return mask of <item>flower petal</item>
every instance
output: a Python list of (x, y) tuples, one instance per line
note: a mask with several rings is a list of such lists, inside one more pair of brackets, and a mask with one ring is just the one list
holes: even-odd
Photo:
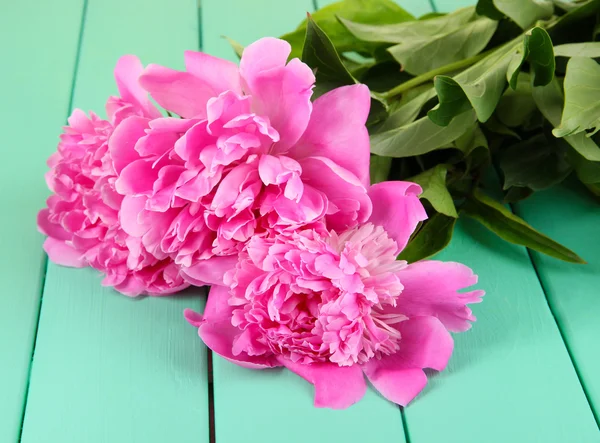
[(223, 285), (223, 277), (226, 272), (234, 268), (237, 262), (237, 256), (234, 255), (230, 256), (216, 256), (206, 260), (200, 260), (190, 267), (184, 267), (181, 271), (185, 280), (197, 286), (210, 285)]
[(425, 210), (418, 197), (422, 191), (419, 185), (410, 182), (394, 181), (388, 181), (373, 185), (369, 188), (368, 193), (373, 205), (373, 210), (369, 221), (376, 225), (381, 225), (398, 244), (399, 251), (403, 250), (412, 234), (420, 221), (427, 219), (427, 215)]
[(162, 66), (152, 64), (147, 66), (144, 72), (139, 79), (140, 83), (160, 105), (167, 110), (175, 113), (182, 117), (187, 118), (195, 117), (202, 118), (206, 118), (206, 105), (209, 99), (214, 96), (214, 92), (212, 88), (194, 75), (190, 73), (173, 70)]
[(362, 365), (363, 371), (375, 388), (387, 399), (404, 407), (423, 389), (427, 382), (427, 378), (422, 368), (444, 369), (452, 353), (453, 347), (453, 342), (452, 338), (440, 321), (434, 317), (416, 317), (400, 323), (398, 329), (401, 334), (400, 348), (398, 352), (379, 359), (372, 359)]
[(108, 141), (110, 155), (113, 161), (115, 171), (119, 174), (128, 165), (141, 157), (135, 149), (135, 145), (140, 138), (145, 136), (149, 120), (141, 117), (133, 116), (122, 121), (115, 129)]
[(366, 221), (371, 213), (371, 200), (368, 196), (366, 189), (355, 175), (329, 159), (324, 157), (307, 157), (299, 161), (302, 168), (302, 181), (325, 194), (332, 207), (329, 211), (327, 218), (327, 224), (330, 229), (340, 230), (355, 226)]
[(470, 303), (479, 303), (485, 291), (478, 290), (462, 293), (457, 291), (477, 283), (477, 277), (470, 268), (459, 263), (432, 261), (421, 261), (409, 265), (397, 273), (404, 288), (398, 300), (397, 310), (408, 317), (421, 316), (436, 316), (449, 331), (458, 332), (468, 330), (475, 319), (471, 310), (466, 305)]
[(200, 52), (187, 50), (184, 54), (186, 70), (212, 88), (216, 97), (224, 91), (234, 91), (239, 95), (241, 92), (240, 78), (238, 66), (233, 62), (216, 57)]
[(291, 150), (289, 156), (296, 158), (311, 156), (321, 156), (326, 157), (356, 175), (366, 188), (370, 185), (369, 173), (370, 153), (369, 135), (365, 125), (370, 110), (370, 94), (367, 86), (361, 84), (337, 88), (318, 98), (313, 104), (313, 110), (306, 130), (297, 144)]
[(87, 264), (82, 253), (71, 246), (66, 244), (65, 242), (48, 236), (44, 242), (43, 247), (49, 258), (53, 262), (63, 266), (74, 267), (78, 268), (85, 267)]
[(290, 44), (282, 40), (271, 38), (264, 38), (246, 47), (241, 60), (240, 69), (244, 91), (252, 96), (253, 111), (262, 116), (268, 117), (272, 127), (276, 129), (280, 136), (280, 140), (276, 145), (274, 153), (283, 153), (296, 143), (306, 128), (312, 111), (312, 104), (310, 99), (315, 78), (312, 70), (298, 59), (294, 59), (285, 65), (290, 49)]
[(231, 320), (233, 308), (228, 304), (229, 296), (228, 288), (221, 286), (212, 286), (208, 296), (205, 309), (202, 315), (188, 309), (184, 310), (184, 315), (189, 323), (199, 327), (198, 334), (205, 344), (213, 351), (225, 358), (240, 366), (248, 368), (257, 369), (279, 366), (278, 362), (272, 355), (264, 356), (249, 356), (244, 353), (234, 356), (232, 351), (233, 347), (233, 340), (242, 332), (231, 324)]
[(360, 365), (344, 366), (340, 366), (334, 363), (314, 363), (308, 364), (296, 363), (284, 357), (278, 357), (278, 361), (290, 370), (313, 384), (315, 388), (315, 392), (314, 407), (326, 407), (334, 409), (343, 409), (347, 408), (360, 400), (366, 392), (366, 384)]
[(152, 103), (148, 97), (148, 93), (143, 89), (139, 82), (139, 78), (144, 69), (142, 64), (136, 56), (132, 55), (125, 55), (120, 58), (117, 63), (114, 71), (114, 75), (121, 98), (127, 102), (135, 105), (143, 111), (144, 116), (151, 118), (160, 118), (161, 114)]

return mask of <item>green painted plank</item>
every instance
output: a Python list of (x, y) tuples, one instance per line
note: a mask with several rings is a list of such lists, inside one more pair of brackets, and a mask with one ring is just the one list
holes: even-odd
[[(182, 318), (183, 307), (200, 307), (199, 297), (179, 297), (130, 299), (100, 286), (100, 277), (95, 271), (63, 268), (50, 264), (47, 274), (22, 442), (100, 443), (127, 442), (161, 443), (168, 442), (207, 442), (209, 438), (206, 351)], [(157, 62), (180, 68), (183, 64), (183, 50), (198, 47), (197, 5), (195, 1), (165, 2), (161, 0), (89, 0), (73, 102), (74, 106), (94, 110), (103, 115), (104, 102), (109, 94), (116, 92), (111, 72), (119, 56), (128, 53), (139, 54), (144, 63)]]
[(132, 300), (100, 286), (96, 271), (89, 269), (73, 270), (49, 264), (31, 383), (23, 431), (22, 443), (106, 443), (125, 442), (129, 443), (208, 442), (206, 350), (191, 332), (181, 317), (184, 306), (199, 305), (197, 298), (179, 296), (156, 299)]
[(306, 17), (306, 13), (313, 10), (313, 0), (202, 0), (202, 47), (211, 54), (234, 61), (239, 61), (225, 37), (230, 38), (245, 46), (262, 37), (270, 36), (278, 37), (295, 29)]
[(0, 9), (0, 40), (2, 44), (2, 68), (0, 72), (0, 85), (2, 133), (2, 161), (0, 165), (0, 186), (4, 191), (0, 199), (3, 214), (0, 218), (0, 283), (2, 287), (0, 298), (0, 432), (0, 442), (16, 442), (20, 431), (22, 411), (26, 394), (29, 367), (37, 322), (42, 280), (45, 270), (41, 236), (36, 232), (35, 223), (37, 211), (42, 207), (48, 192), (44, 182), (45, 160), (55, 150), (61, 126), (66, 122), (83, 5), (83, 0), (58, 0), (51, 2), (24, 0), (3, 3)]
[[(398, 4), (407, 11), (417, 17), (428, 13), (432, 11), (431, 4), (429, 0), (393, 0)], [(321, 8), (329, 4), (334, 3), (339, 0), (316, 0), (316, 4)]]
[(475, 222), (467, 219), (459, 223), (451, 244), (438, 258), (463, 262), (474, 269), (479, 276), (479, 286), (488, 291), (484, 301), (473, 309), (478, 319), (470, 331), (455, 336), (455, 352), (446, 371), (434, 377), (421, 396), (405, 410), (411, 443), (426, 443), (436, 441), (458, 441), (496, 443), (515, 442), (533, 442), (558, 443), (567, 441), (591, 443), (600, 441), (600, 435), (578, 379), (525, 249), (506, 243)]
[(580, 184), (572, 181), (547, 191), (537, 193), (532, 197), (516, 205), (517, 212), (529, 222), (551, 237), (577, 252), (588, 261), (587, 265), (575, 265), (561, 262), (534, 252), (532, 255), (545, 290), (551, 308), (561, 329), (596, 415), (596, 420), (600, 423), (600, 357), (598, 341), (600, 337), (600, 249), (600, 212), (599, 201), (590, 196)]

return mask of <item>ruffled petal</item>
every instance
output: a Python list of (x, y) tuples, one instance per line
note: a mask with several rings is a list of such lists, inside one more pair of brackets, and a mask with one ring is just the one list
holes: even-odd
[(268, 117), (272, 127), (276, 129), (280, 136), (280, 140), (276, 145), (274, 153), (283, 153), (296, 143), (306, 128), (312, 111), (312, 104), (310, 99), (315, 78), (312, 70), (298, 59), (294, 59), (285, 65), (290, 49), (290, 44), (282, 40), (271, 38), (264, 38), (248, 46), (245, 50), (240, 63), (240, 71), (245, 91), (252, 96), (253, 111), (262, 116)]
[(477, 283), (477, 277), (470, 268), (459, 263), (432, 261), (421, 261), (409, 265), (397, 273), (404, 288), (398, 300), (397, 311), (409, 317), (422, 316), (436, 316), (448, 330), (455, 332), (467, 331), (471, 326), (471, 322), (476, 319), (471, 310), (466, 305), (470, 303), (479, 303), (485, 292), (480, 290), (461, 293), (457, 291), (473, 285)]
[(362, 365), (364, 373), (376, 389), (387, 399), (405, 407), (425, 386), (427, 382), (427, 377), (421, 368), (432, 368), (440, 371), (445, 368), (453, 350), (453, 339), (439, 320), (434, 317), (416, 317), (400, 323), (398, 329), (401, 334), (400, 348), (398, 352), (379, 359), (374, 358)]
[(368, 87), (364, 85), (352, 85), (335, 89), (318, 98), (313, 104), (313, 110), (306, 130), (297, 144), (291, 150), (289, 156), (296, 158), (312, 156), (321, 156), (326, 157), (356, 175), (366, 188), (370, 183), (369, 174), (370, 152), (369, 136), (365, 124), (370, 110), (370, 96)]
[(167, 110), (185, 118), (190, 118), (195, 117), (202, 118), (206, 118), (206, 105), (209, 99), (214, 96), (214, 92), (212, 88), (199, 78), (190, 73), (173, 70), (162, 66), (152, 64), (147, 66), (143, 74), (140, 76), (139, 81), (142, 86), (156, 101), (160, 105)]
[(332, 229), (339, 230), (353, 227), (366, 221), (372, 212), (372, 205), (366, 189), (355, 175), (329, 159), (324, 157), (307, 157), (299, 161), (302, 168), (302, 181), (312, 187), (326, 195), (330, 205), (327, 218), (327, 226)]
[(373, 205), (373, 210), (369, 221), (376, 225), (382, 226), (397, 243), (400, 252), (405, 248), (412, 234), (420, 221), (427, 219), (427, 215), (425, 210), (418, 197), (422, 190), (420, 186), (414, 183), (398, 181), (388, 181), (373, 185), (369, 188), (368, 193)]
[(115, 129), (108, 141), (110, 155), (113, 161), (113, 165), (117, 175), (128, 165), (141, 157), (135, 149), (136, 144), (140, 138), (145, 136), (149, 120), (141, 117), (133, 116), (122, 121)]
[(123, 100), (136, 106), (143, 111), (143, 115), (149, 118), (160, 118), (161, 114), (152, 103), (148, 96), (148, 94), (142, 87), (139, 82), (139, 78), (144, 69), (142, 64), (136, 56), (132, 55), (125, 55), (120, 58), (117, 63), (114, 72), (115, 78), (120, 95)]
[(315, 386), (315, 393), (314, 406), (322, 408), (325, 407), (335, 409), (345, 409), (358, 402), (365, 395), (367, 386), (360, 365), (344, 366), (340, 366), (334, 363), (314, 363), (308, 364), (296, 363), (284, 357), (278, 357), (279, 362), (293, 372), (300, 376)]
[(233, 255), (231, 256), (216, 256), (206, 260), (202, 260), (198, 261), (191, 266), (182, 268), (181, 272), (185, 280), (192, 284), (197, 286), (210, 285), (224, 285), (223, 278), (225, 273), (234, 268), (237, 262), (237, 256)]
[(214, 96), (217, 96), (223, 92), (228, 91), (234, 91), (239, 95), (241, 92), (240, 78), (238, 66), (233, 62), (216, 57), (200, 52), (187, 50), (184, 54), (186, 70), (201, 80), (207, 85), (211, 87), (214, 92)]
[(238, 355), (234, 355), (232, 350), (234, 340), (241, 332), (238, 328), (234, 327), (231, 322), (233, 307), (228, 305), (229, 295), (228, 288), (221, 286), (213, 286), (210, 291), (203, 314), (201, 315), (189, 309), (184, 310), (184, 315), (187, 321), (194, 326), (198, 326), (198, 334), (205, 344), (213, 351), (236, 364), (243, 367), (255, 369), (262, 369), (270, 367), (281, 366), (272, 355), (250, 356), (242, 352)]
[(49, 258), (53, 262), (63, 266), (74, 267), (78, 268), (85, 267), (87, 264), (81, 252), (77, 250), (63, 241), (50, 237), (48, 237), (44, 242), (43, 247)]

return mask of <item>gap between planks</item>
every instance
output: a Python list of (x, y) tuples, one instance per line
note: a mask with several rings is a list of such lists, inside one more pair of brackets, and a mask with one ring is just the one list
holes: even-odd
[[(42, 257), (42, 272), (39, 289), (40, 295), (37, 307), (35, 327), (33, 337), (34, 335), (31, 351), (30, 362), (29, 362), (25, 392), (20, 421), (20, 425), (18, 438), (18, 442), (21, 442), (23, 433), (24, 423), (27, 407), (30, 389), (31, 376), (33, 367), (41, 314), (49, 260), (47, 254), (44, 253)], [(74, 66), (72, 76), (70, 92), (67, 113), (65, 117), (66, 122), (71, 112), (73, 106), (74, 92), (81, 51), (85, 21), (87, 13), (88, 0), (83, 0), (83, 6), (81, 15), (79, 32)]]

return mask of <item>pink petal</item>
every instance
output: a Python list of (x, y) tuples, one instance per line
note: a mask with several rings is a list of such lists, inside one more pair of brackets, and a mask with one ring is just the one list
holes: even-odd
[(85, 267), (87, 264), (84, 259), (83, 254), (71, 246), (66, 244), (65, 242), (48, 236), (44, 242), (43, 247), (49, 258), (53, 262), (63, 266), (74, 267), (78, 268)]
[(252, 95), (253, 111), (260, 115), (268, 117), (272, 127), (276, 129), (280, 136), (280, 140), (277, 144), (276, 153), (283, 153), (296, 143), (306, 128), (312, 111), (312, 104), (310, 99), (315, 78), (312, 70), (297, 58), (284, 65), (290, 52), (290, 44), (284, 41), (272, 38), (264, 38), (248, 46), (245, 50), (240, 63), (240, 73), (244, 82), (243, 86), (246, 93)]
[(470, 303), (479, 303), (485, 291), (478, 290), (462, 293), (458, 291), (477, 283), (477, 277), (470, 268), (459, 263), (432, 261), (421, 261), (409, 265), (397, 273), (404, 288), (398, 300), (397, 310), (409, 317), (420, 316), (436, 316), (449, 331), (458, 332), (468, 330), (475, 319), (471, 311), (466, 305)]
[(240, 75), (238, 67), (235, 63), (200, 52), (192, 51), (187, 50), (184, 54), (186, 70), (212, 88), (215, 96), (225, 91), (233, 91), (241, 95)]
[(366, 384), (360, 365), (344, 366), (340, 366), (334, 363), (313, 363), (309, 364), (295, 363), (288, 359), (280, 356), (277, 360), (290, 370), (313, 384), (315, 388), (315, 392), (314, 407), (326, 407), (334, 409), (345, 409), (356, 403), (363, 397), (366, 392)]
[(366, 188), (370, 183), (369, 174), (370, 152), (369, 136), (365, 124), (370, 110), (370, 96), (368, 87), (362, 84), (337, 88), (318, 98), (313, 104), (313, 110), (306, 130), (297, 144), (291, 150), (289, 155), (295, 158), (300, 158), (310, 156), (321, 156), (326, 157), (356, 175)]
[(400, 252), (405, 247), (412, 234), (420, 221), (427, 219), (427, 215), (423, 206), (417, 196), (423, 191), (417, 184), (399, 181), (388, 181), (373, 185), (368, 189), (368, 194), (373, 204), (373, 211), (368, 221), (372, 222), (373, 224), (382, 226), (397, 243)]
[(228, 288), (221, 286), (212, 286), (209, 294), (204, 312), (202, 315), (188, 309), (184, 310), (184, 315), (191, 324), (199, 327), (198, 334), (203, 341), (210, 349), (223, 357), (240, 366), (255, 369), (262, 369), (270, 367), (280, 366), (277, 361), (272, 355), (254, 356), (249, 356), (244, 353), (234, 356), (232, 351), (233, 347), (233, 341), (242, 331), (231, 324), (231, 320), (233, 307), (228, 305), (229, 295)]
[(148, 119), (136, 116), (132, 116), (122, 121), (115, 129), (108, 141), (110, 155), (113, 160), (115, 171), (119, 174), (125, 166), (140, 158), (139, 153), (135, 150), (135, 146), (138, 140), (146, 135), (145, 131), (148, 127)]
[(299, 161), (302, 168), (302, 179), (304, 183), (322, 192), (336, 209), (334, 213), (330, 211), (327, 220), (329, 228), (340, 230), (355, 226), (366, 221), (371, 213), (372, 205), (366, 189), (355, 175), (329, 159), (324, 157), (307, 157)]
[(453, 342), (452, 338), (440, 321), (434, 317), (416, 317), (400, 323), (398, 329), (401, 334), (400, 348), (398, 352), (379, 359), (374, 358), (362, 365), (363, 371), (375, 388), (387, 399), (404, 407), (423, 389), (427, 382), (426, 376), (421, 368), (432, 368), (440, 371), (445, 368), (453, 350)]
[(147, 199), (145, 196), (136, 197), (127, 195), (124, 198), (121, 205), (121, 209), (119, 212), (119, 221), (123, 230), (129, 235), (136, 237), (141, 237), (148, 231), (148, 227), (138, 221), (140, 214), (144, 209)]
[(181, 272), (185, 280), (197, 286), (212, 285), (223, 285), (223, 277), (226, 272), (234, 268), (237, 262), (237, 256), (218, 256), (205, 260), (200, 260), (190, 267), (182, 268)]
[(154, 182), (158, 179), (160, 170), (153, 168), (153, 162), (146, 159), (141, 159), (132, 162), (122, 169), (119, 177), (115, 183), (115, 188), (118, 193), (122, 195), (130, 195), (151, 194), (153, 190)]
[(143, 71), (143, 66), (139, 59), (133, 55), (125, 55), (120, 58), (117, 63), (114, 71), (114, 75), (121, 98), (127, 102), (135, 105), (143, 111), (144, 115), (149, 118), (157, 118), (161, 117), (161, 113), (156, 108), (149, 99), (147, 93), (142, 87), (139, 82), (139, 78)]
[(192, 74), (187, 72), (181, 72), (157, 65), (147, 65), (147, 67), (139, 79), (139, 82), (162, 107), (185, 118), (190, 118), (195, 117), (202, 118), (206, 118), (206, 105), (209, 99), (214, 96), (214, 92), (212, 88), (201, 80)]

